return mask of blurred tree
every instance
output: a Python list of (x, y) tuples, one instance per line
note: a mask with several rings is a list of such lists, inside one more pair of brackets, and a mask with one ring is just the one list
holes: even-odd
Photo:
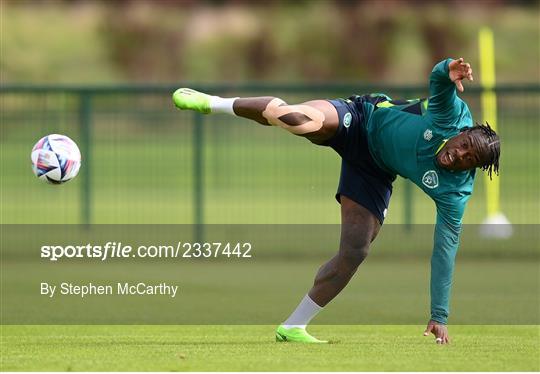
[(339, 41), (344, 54), (343, 61), (347, 61), (350, 69), (350, 74), (359, 78), (365, 78), (368, 74), (377, 77), (383, 76), (391, 62), (392, 46), (398, 29), (396, 13), (391, 10), (393, 5), (399, 2), (390, 0), (376, 2), (370, 1), (342, 1), (338, 2), (343, 33)]
[(266, 77), (271, 75), (272, 69), (276, 66), (277, 58), (277, 52), (273, 43), (273, 39), (269, 37), (271, 34), (271, 27), (267, 24), (263, 24), (260, 32), (256, 33), (248, 44), (246, 52), (246, 57), (249, 62), (250, 71), (249, 75), (253, 77), (262, 76)]
[(181, 75), (184, 59), (183, 52), (185, 48), (186, 38), (189, 34), (186, 29), (187, 25), (186, 19), (189, 15), (189, 8), (195, 3), (188, 1), (181, 3), (186, 11), (169, 13), (170, 10), (175, 10), (174, 3), (167, 1), (152, 2), (136, 1), (123, 1), (119, 2), (112, 2), (106, 9), (106, 13), (100, 30), (104, 41), (108, 48), (110, 58), (126, 76), (132, 79), (144, 81), (159, 80), (166, 80), (172, 77)]
[[(17, 1), (1, 0), (2, 52), (0, 56), (0, 71), (3, 81), (73, 82), (148, 81), (234, 81), (257, 80), (294, 81), (353, 80), (413, 83), (421, 81), (429, 68), (443, 57), (459, 54), (468, 57), (473, 63), (477, 56), (476, 35), (480, 25), (490, 25), (497, 35), (498, 81), (528, 81), (538, 76), (539, 36), (539, 21), (538, 0), (521, 1), (519, 7), (509, 0), (427, 2), (418, 0), (370, 0), (302, 1), (270, 0), (256, 2), (244, 0), (121, 0), (102, 2), (85, 0), (41, 1)], [(404, 74), (403, 61), (408, 61), (409, 67)]]
[[(437, 4), (426, 9), (426, 4), (419, 4), (415, 6), (418, 12), (425, 12), (430, 16), (422, 16), (418, 18), (420, 34), (428, 51), (430, 60), (427, 66), (432, 66), (443, 58), (451, 56), (465, 49), (468, 44), (476, 42), (476, 35), (471, 36), (466, 33), (463, 20), (457, 15), (467, 11), (467, 5), (462, 2), (453, 5), (445, 4)], [(455, 17), (448, 16), (455, 13)]]

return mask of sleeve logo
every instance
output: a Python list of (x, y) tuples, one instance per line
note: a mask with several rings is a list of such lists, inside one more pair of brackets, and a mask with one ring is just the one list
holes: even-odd
[(424, 132), (423, 136), (426, 141), (430, 141), (432, 139), (433, 135), (432, 131), (429, 129), (428, 129)]
[(422, 179), (422, 183), (428, 188), (432, 189), (437, 188), (439, 184), (438, 177), (438, 176), (435, 170), (429, 170), (423, 175)]
[(352, 116), (350, 112), (349, 112), (345, 114), (343, 118), (343, 124), (345, 128), (349, 128), (351, 124), (352, 120)]

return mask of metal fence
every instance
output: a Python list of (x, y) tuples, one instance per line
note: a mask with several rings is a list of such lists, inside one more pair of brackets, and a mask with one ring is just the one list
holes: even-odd
[[(339, 221), (338, 210), (331, 208), (339, 174), (339, 158), (330, 151), (321, 152), (304, 140), (278, 130), (254, 125), (245, 120), (223, 115), (207, 116), (175, 110), (169, 95), (179, 86), (188, 86), (221, 96), (279, 96), (290, 102), (319, 98), (347, 97), (355, 93), (384, 92), (395, 98), (411, 98), (427, 96), (427, 86), (369, 86), (349, 84), (283, 84), (159, 85), (99, 87), (7, 85), (1, 87), (2, 223), (193, 223), (334, 223)], [(500, 131), (503, 142), (502, 182), (503, 209), (508, 210), (512, 221), (538, 223), (538, 197), (540, 84), (497, 86)], [(46, 186), (34, 181), (29, 168), (29, 153), (34, 142), (46, 133), (66, 133), (78, 143), (84, 156), (80, 176), (65, 186)], [(391, 207), (395, 212), (390, 222), (412, 224), (432, 221), (433, 206), (427, 199), (415, 197), (419, 193), (409, 182), (399, 181)], [(477, 121), (481, 121), (479, 103), (480, 88), (471, 86), (463, 95)], [(481, 220), (486, 205), (478, 197), (468, 220), (474, 224)], [(480, 185), (478, 194), (484, 194)]]

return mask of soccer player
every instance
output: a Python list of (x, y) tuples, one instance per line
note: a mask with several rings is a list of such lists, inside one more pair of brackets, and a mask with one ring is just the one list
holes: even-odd
[(392, 183), (398, 175), (409, 179), (418, 186), (435, 202), (437, 211), (431, 267), (431, 316), (423, 335), (433, 334), (439, 344), (449, 343), (447, 320), (449, 313), (449, 300), (454, 264), (465, 206), (472, 192), (476, 168), (499, 174), (500, 137), (487, 125), (474, 125), (468, 106), (457, 96), (456, 89), (463, 93), (463, 79), (473, 80), (472, 68), (461, 58), (456, 60), (448, 59), (437, 64), (432, 71), (429, 85), (430, 97), (426, 99), (406, 100), (394, 100), (383, 94), (355, 95), (347, 99), (317, 100), (291, 105), (276, 97), (224, 98), (209, 95), (185, 88), (178, 89), (172, 96), (177, 108), (193, 110), (203, 113), (226, 113), (250, 119), (267, 126), (277, 126), (317, 144), (333, 148), (342, 158), (341, 174), (336, 197), (341, 204), (341, 238), (338, 253), (321, 267), (316, 275), (313, 286), (290, 316), (277, 329), (275, 338), (279, 341), (317, 343), (326, 343), (308, 334), (306, 327), (313, 317), (345, 287), (367, 255), (371, 243), (376, 237), (385, 218), (392, 189)]

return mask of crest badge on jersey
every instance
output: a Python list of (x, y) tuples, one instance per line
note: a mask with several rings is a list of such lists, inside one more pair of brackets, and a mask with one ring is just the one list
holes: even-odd
[(439, 184), (438, 177), (438, 176), (435, 170), (429, 170), (423, 175), (422, 179), (422, 183), (428, 188), (432, 189), (437, 188)]
[(423, 136), (426, 141), (430, 141), (432, 139), (433, 135), (432, 131), (430, 129), (426, 129), (423, 135)]
[(349, 128), (351, 124), (352, 120), (352, 116), (350, 112), (349, 112), (345, 114), (343, 118), (343, 124), (345, 128)]

